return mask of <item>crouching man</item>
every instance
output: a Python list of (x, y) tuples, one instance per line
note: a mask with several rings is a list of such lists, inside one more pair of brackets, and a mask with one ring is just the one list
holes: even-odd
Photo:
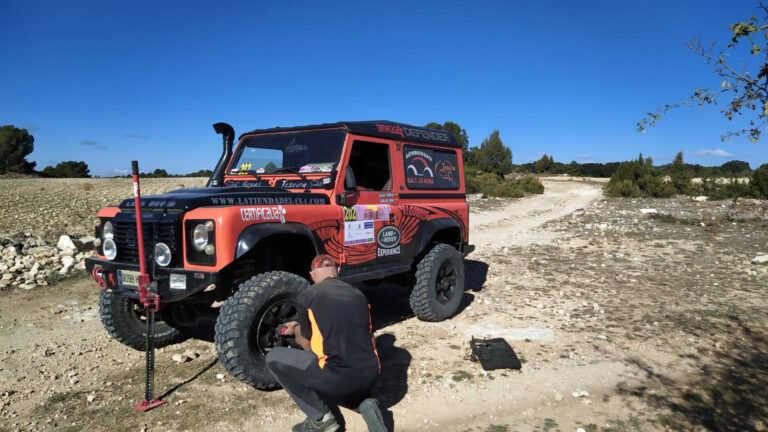
[(305, 421), (292, 427), (294, 432), (308, 431), (335, 432), (340, 426), (326, 402), (339, 401), (343, 404), (358, 408), (371, 431), (386, 431), (376, 399), (367, 398), (380, 371), (380, 365), (372, 331), (369, 305), (366, 298), (359, 290), (337, 278), (338, 270), (330, 255), (318, 255), (312, 262), (310, 275), (314, 283), (298, 296), (298, 320), (287, 323), (286, 334), (293, 334), (303, 350), (280, 347), (273, 348), (266, 356), (267, 367), (307, 417)]

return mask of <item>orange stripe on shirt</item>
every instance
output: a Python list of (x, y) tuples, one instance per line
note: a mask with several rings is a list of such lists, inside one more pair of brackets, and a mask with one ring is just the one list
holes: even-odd
[(319, 362), (319, 366), (321, 369), (325, 366), (327, 356), (323, 350), (323, 336), (316, 322), (315, 318), (311, 309), (307, 309), (312, 332), (310, 342), (312, 352), (318, 357)]
[(368, 304), (369, 314), (369, 331), (371, 334), (371, 338), (373, 349), (373, 351), (376, 357), (378, 366), (378, 372), (380, 375), (381, 371), (381, 365), (375, 342), (375, 337), (372, 326), (372, 320), (370, 310), (371, 312), (371, 308), (370, 304)]

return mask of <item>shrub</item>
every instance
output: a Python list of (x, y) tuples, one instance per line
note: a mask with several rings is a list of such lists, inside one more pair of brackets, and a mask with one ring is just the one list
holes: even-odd
[(525, 193), (534, 194), (544, 194), (544, 187), (542, 183), (540, 183), (539, 179), (531, 175), (523, 176), (520, 182), (520, 186)]
[(526, 195), (523, 190), (517, 182), (510, 180), (506, 180), (501, 183), (489, 188), (483, 192), (483, 197), (491, 196), (498, 197), (503, 197), (520, 198)]
[(752, 195), (758, 198), (764, 199), (768, 198), (768, 164), (763, 164), (752, 173), (750, 184), (751, 185)]
[(663, 178), (647, 175), (640, 179), (637, 183), (638, 188), (643, 191), (650, 197), (664, 198), (668, 198), (676, 194), (676, 188), (672, 183), (665, 181)]
[(704, 179), (701, 185), (701, 194), (706, 196), (713, 200), (718, 200), (733, 199), (741, 197), (747, 197), (752, 196), (752, 190), (751, 185), (747, 182), (741, 182), (736, 179), (732, 179), (726, 182), (720, 181), (716, 178), (707, 178), (709, 179)]
[(535, 176), (526, 176), (516, 179), (505, 179), (494, 173), (482, 172), (474, 167), (469, 167), (465, 166), (465, 180), (467, 193), (482, 193), (483, 198), (492, 197), (510, 197), (519, 198), (529, 194), (540, 194), (544, 192), (544, 188)]
[(611, 197), (638, 197), (642, 195), (639, 186), (632, 180), (627, 179), (616, 181), (612, 178), (604, 188), (604, 194)]

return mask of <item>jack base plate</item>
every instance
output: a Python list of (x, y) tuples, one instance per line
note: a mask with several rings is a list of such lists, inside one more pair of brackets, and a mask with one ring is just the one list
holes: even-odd
[(150, 401), (145, 400), (138, 404), (133, 406), (135, 409), (144, 412), (148, 411), (159, 406), (163, 405), (167, 403), (167, 401), (159, 398), (155, 398)]

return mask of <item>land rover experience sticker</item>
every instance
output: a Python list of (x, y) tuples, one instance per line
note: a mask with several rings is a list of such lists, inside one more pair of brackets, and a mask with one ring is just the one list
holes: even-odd
[(377, 256), (379, 257), (397, 255), (401, 254), (401, 232), (396, 226), (385, 226), (378, 232), (377, 239), (378, 246), (377, 251)]

